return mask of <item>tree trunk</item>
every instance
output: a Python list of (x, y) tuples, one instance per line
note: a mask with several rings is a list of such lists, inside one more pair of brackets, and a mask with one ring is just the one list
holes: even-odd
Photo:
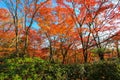
[(23, 56), (28, 54), (28, 51), (27, 53), (28, 45), (28, 30), (25, 34), (25, 38), (24, 49), (24, 54), (21, 55)]
[(99, 53), (99, 56), (100, 60), (104, 60), (104, 54), (103, 53)]
[(117, 57), (120, 58), (120, 54), (118, 46), (117, 47)]
[(50, 51), (49, 60), (50, 62), (54, 61), (53, 58), (53, 51), (51, 42), (50, 40), (50, 44), (49, 51)]
[(16, 53), (18, 57), (18, 31), (16, 29), (15, 33), (16, 31), (16, 42), (15, 40), (16, 44)]
[(65, 60), (66, 56), (64, 55), (63, 54), (62, 64), (65, 64)]
[(84, 59), (84, 63), (87, 63), (88, 57), (88, 55), (87, 50), (83, 50)]

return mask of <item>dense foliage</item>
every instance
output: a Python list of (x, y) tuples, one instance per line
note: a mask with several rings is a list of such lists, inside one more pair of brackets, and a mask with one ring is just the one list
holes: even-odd
[(62, 76), (62, 72), (64, 72), (61, 67), (57, 64), (49, 63), (46, 61), (40, 60), (42, 59), (34, 58), (14, 58), (10, 59), (6, 59), (1, 63), (0, 68), (0, 80), (8, 79), (11, 80), (19, 80), (17, 79), (22, 80), (24, 79), (29, 80), (49, 80), (58, 79), (56, 80), (63, 78), (61, 79), (65, 78)]
[(70, 80), (72, 79), (77, 80), (75, 79), (84, 80), (114, 80), (119, 80), (120, 76), (120, 64), (119, 60), (109, 61), (103, 61), (95, 63), (89, 64), (90, 63), (82, 64), (69, 64), (63, 65), (59, 63), (53, 63), (36, 58), (5, 58), (0, 60), (2, 60), (2, 62), (0, 64), (0, 80), (32, 80)]

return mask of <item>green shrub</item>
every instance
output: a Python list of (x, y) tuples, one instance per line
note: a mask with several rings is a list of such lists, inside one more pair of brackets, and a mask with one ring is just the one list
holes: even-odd
[(74, 80), (78, 80), (76, 79), (83, 80), (119, 80), (120, 78), (120, 62), (118, 61), (101, 61), (99, 62), (93, 63), (89, 64), (91, 63), (83, 64), (77, 64), (65, 65), (67, 75), (66, 79), (69, 80), (73, 79)]
[(60, 68), (59, 64), (56, 64), (41, 60), (42, 59), (34, 58), (13, 58), (11, 59), (6, 59), (2, 62), (4, 63), (0, 65), (0, 80), (8, 79), (11, 80), (24, 80), (22, 79), (28, 80), (26, 79), (31, 80), (53, 80), (53, 79), (57, 80), (65, 78), (63, 76), (64, 70), (61, 68)]
[(115, 62), (113, 61), (102, 61), (100, 62), (95, 63), (88, 65), (90, 66), (86, 66), (86, 72), (88, 72), (87, 76), (88, 80), (119, 80), (120, 78), (120, 63), (116, 61)]
[(66, 75), (67, 80), (69, 80), (74, 79), (72, 80), (80, 79), (84, 78), (84, 71), (85, 73), (84, 65), (76, 64), (68, 64), (70, 65), (66, 65), (64, 66), (67, 76)]
[(53, 63), (36, 58), (13, 58), (9, 59), (2, 59), (3, 61), (0, 65), (0, 80), (72, 80), (91, 80), (119, 80), (120, 76), (120, 64), (119, 59), (117, 62), (116, 60), (112, 61), (102, 61), (94, 63), (78, 64), (70, 64), (64, 65), (56, 63)]

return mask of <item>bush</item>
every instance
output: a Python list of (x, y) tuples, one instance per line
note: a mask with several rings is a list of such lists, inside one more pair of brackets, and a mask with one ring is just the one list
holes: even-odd
[(120, 80), (120, 62), (118, 61), (102, 61), (94, 63), (89, 64), (91, 63), (83, 64), (65, 65), (67, 75), (66, 79), (67, 77), (67, 80), (71, 80), (71, 79), (75, 80), (79, 79), (77, 80)]
[(68, 64), (70, 65), (66, 65), (64, 66), (66, 74), (68, 75), (66, 77), (67, 79), (68, 80), (74, 79), (72, 80), (80, 79), (84, 78), (84, 71), (85, 73), (84, 65), (76, 64)]
[(41, 60), (42, 59), (34, 58), (13, 58), (11, 59), (5, 59), (1, 65), (0, 66), (0, 80), (8, 79), (11, 80), (24, 80), (22, 79), (28, 80), (26, 79), (31, 80), (51, 80), (56, 79), (54, 80), (63, 79), (65, 78), (63, 76), (64, 70), (60, 68), (59, 64), (56, 64)]
[(117, 61), (102, 61), (100, 62), (95, 63), (88, 65), (90, 66), (86, 66), (86, 72), (88, 72), (87, 76), (88, 80), (119, 80), (120, 78), (120, 63)]
[(119, 80), (120, 76), (120, 62), (118, 61), (102, 61), (95, 63), (89, 64), (91, 63), (81, 64), (68, 64), (64, 65), (56, 63), (51, 63), (47, 61), (42, 60), (37, 58), (10, 58), (8, 59), (2, 59), (3, 61), (0, 65), (0, 80), (72, 80), (91, 80)]

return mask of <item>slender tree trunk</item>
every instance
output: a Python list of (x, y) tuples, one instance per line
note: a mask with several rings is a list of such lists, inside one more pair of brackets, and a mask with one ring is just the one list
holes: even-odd
[(24, 48), (24, 52), (23, 56), (26, 55), (27, 55), (28, 51), (27, 53), (28, 45), (28, 31), (26, 31), (25, 35), (25, 39)]
[(84, 59), (84, 63), (87, 63), (88, 59), (88, 55), (87, 50), (83, 50)]
[(99, 53), (99, 56), (100, 60), (104, 60), (104, 53)]
[(16, 53), (14, 53), (18, 56), (19, 56), (18, 51), (18, 30), (16, 28), (15, 32), (16, 38), (16, 42), (15, 40), (16, 43), (16, 47), (15, 45), (16, 49)]
[(50, 62), (54, 61), (53, 58), (53, 51), (51, 42), (50, 40), (50, 44), (49, 51), (50, 51), (49, 60)]
[(65, 51), (62, 51), (63, 61), (62, 59), (62, 64), (65, 64), (67, 55), (68, 53), (69, 47), (72, 45), (69, 45), (67, 50), (66, 48)]
[[(16, 50), (15, 55), (18, 56), (19, 56), (18, 49), (18, 0), (14, 1), (16, 2), (15, 7), (15, 11), (11, 12), (13, 18), (13, 22), (15, 27), (15, 32), (16, 40), (15, 38), (16, 42), (15, 40), (16, 44), (16, 47), (15, 45)], [(11, 3), (12, 5), (12, 2)]]
[(66, 56), (64, 55), (63, 54), (62, 64), (65, 64), (66, 58), (65, 60)]
[(18, 21), (17, 14), (16, 12), (16, 16), (13, 17), (14, 21), (15, 31), (15, 37), (16, 35), (15, 39), (15, 43), (16, 45), (15, 46), (16, 50), (15, 55), (18, 56), (19, 56), (18, 49)]
[(120, 52), (118, 46), (116, 47), (117, 53), (117, 57), (120, 58)]

